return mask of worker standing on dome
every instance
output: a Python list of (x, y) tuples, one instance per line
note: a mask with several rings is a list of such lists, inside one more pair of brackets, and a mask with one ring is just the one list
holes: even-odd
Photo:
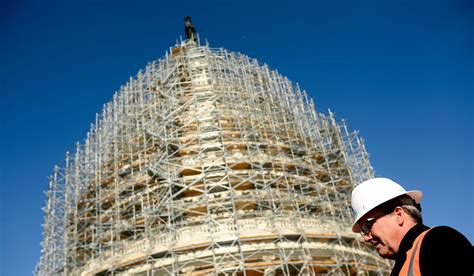
[(423, 225), (420, 204), (422, 192), (417, 190), (407, 191), (400, 185), (387, 178), (375, 178), (363, 182), (352, 190), (352, 207), (355, 213), (355, 219), (351, 231), (361, 234), (365, 242), (372, 244), (376, 249), (381, 257), (396, 260), (391, 275), (441, 275), (472, 276), (474, 272), (474, 250), (468, 239), (455, 229), (446, 226), (430, 227)]
[(188, 16), (184, 19), (185, 25), (185, 33), (188, 40), (191, 41), (197, 42), (197, 33), (195, 28), (192, 24), (191, 18)]

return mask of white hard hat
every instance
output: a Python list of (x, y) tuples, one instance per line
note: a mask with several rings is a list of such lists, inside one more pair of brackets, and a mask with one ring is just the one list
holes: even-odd
[(402, 195), (407, 195), (414, 199), (416, 203), (420, 203), (422, 196), (422, 192), (417, 190), (407, 191), (399, 184), (387, 178), (374, 178), (363, 182), (356, 186), (352, 192), (352, 197), (351, 202), (355, 217), (352, 229), (353, 232), (360, 232), (359, 220), (366, 214), (378, 206), (390, 200)]

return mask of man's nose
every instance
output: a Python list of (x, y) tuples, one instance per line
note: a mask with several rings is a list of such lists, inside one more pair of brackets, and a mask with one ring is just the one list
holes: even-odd
[(368, 234), (363, 233), (365, 234), (362, 234), (362, 236), (365, 242), (369, 242), (372, 238), (371, 232), (366, 233)]

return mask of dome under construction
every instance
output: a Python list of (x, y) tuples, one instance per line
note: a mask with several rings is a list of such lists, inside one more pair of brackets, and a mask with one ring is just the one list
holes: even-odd
[(163, 58), (152, 62), (123, 85), (97, 116), (84, 142), (76, 145), (75, 152), (66, 154), (65, 161), (53, 170), (46, 196), (44, 232), (41, 258), (36, 269), (36, 275), (335, 275), (389, 275), (390, 264), (362, 242), (360, 235), (351, 232), (350, 193), (355, 184), (372, 177), (373, 173), (363, 142), (355, 132), (349, 131), (344, 121), (337, 122), (331, 112), (325, 114), (317, 112), (313, 101), (296, 85), (276, 71), (242, 54), (188, 40), (170, 49)]

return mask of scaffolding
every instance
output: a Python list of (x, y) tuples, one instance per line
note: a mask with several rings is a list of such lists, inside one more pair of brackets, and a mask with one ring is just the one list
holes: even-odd
[(35, 275), (380, 275), (389, 274), (390, 264), (365, 245), (359, 236), (350, 230), (352, 220), (349, 195), (354, 184), (374, 176), (363, 142), (356, 133), (349, 131), (344, 121), (336, 122), (333, 113), (324, 114), (316, 111), (314, 102), (298, 86), (268, 66), (241, 54), (188, 41), (179, 43), (162, 58), (149, 64), (119, 90), (96, 118), (83, 144), (76, 143), (75, 153), (67, 153), (63, 164), (54, 168), (46, 195), (42, 255), (35, 269)]

